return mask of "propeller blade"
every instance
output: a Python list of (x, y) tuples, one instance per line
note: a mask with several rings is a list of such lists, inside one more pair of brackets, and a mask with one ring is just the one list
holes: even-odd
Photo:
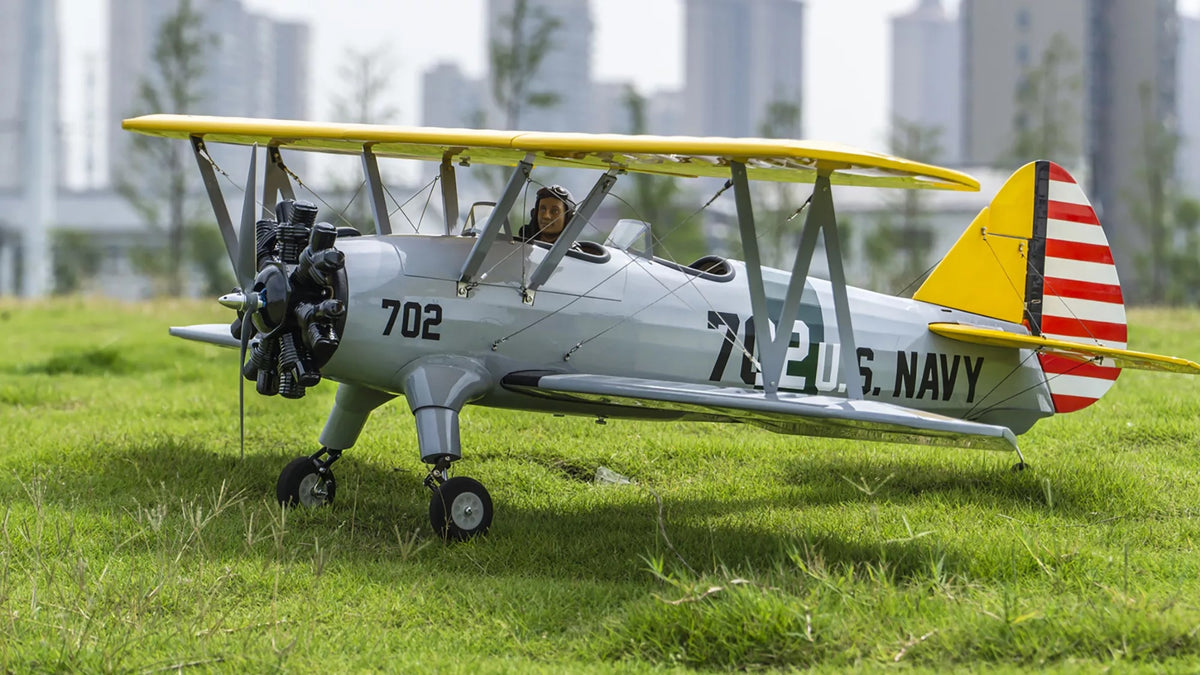
[(256, 187), (255, 180), (257, 151), (258, 145), (254, 143), (250, 160), (238, 237), (239, 248), (238, 252), (237, 279), (244, 292), (249, 292), (257, 272), (256, 231)]
[(240, 458), (244, 459), (245, 416), (244, 415), (244, 386), (245, 378), (243, 371), (250, 334), (250, 326), (252, 322), (248, 312), (243, 315), (241, 328), (240, 345), (239, 374), (239, 416), (240, 438)]

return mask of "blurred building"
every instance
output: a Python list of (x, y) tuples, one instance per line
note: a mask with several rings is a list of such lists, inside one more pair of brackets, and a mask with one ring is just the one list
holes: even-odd
[(484, 124), (486, 95), (482, 79), (467, 77), (456, 63), (441, 62), (422, 73), (422, 107), (421, 124), (427, 126), (457, 128), (473, 128)]
[(36, 297), (48, 292), (50, 283), (50, 230), (55, 220), (55, 200), (63, 179), (56, 166), (62, 151), (59, 102), (60, 79), (56, 0), (0, 0), (0, 149), (0, 199), (10, 203), (10, 207), (0, 211), (0, 295), (19, 293)]
[[(547, 21), (555, 25), (549, 47), (534, 75), (524, 82), (527, 96), (542, 93), (552, 93), (558, 97), (554, 104), (546, 107), (535, 107), (527, 101), (519, 104), (519, 115), (510, 125), (516, 128), (550, 131), (577, 131), (590, 120), (593, 37), (594, 31), (589, 0), (524, 0), (526, 17), (520, 28), (531, 32)], [(514, 12), (518, 7), (518, 0), (486, 0), (488, 44), (528, 43), (532, 35), (513, 35)], [(485, 125), (494, 128), (509, 127), (508, 113), (495, 103), (492, 94), (496, 73), (491, 62), (486, 64), (484, 92), (488, 103)]]
[(759, 136), (769, 106), (776, 102), (798, 105), (802, 103), (804, 4), (799, 0), (684, 0), (685, 75), (683, 132), (694, 135)]
[(558, 99), (550, 106), (537, 106), (525, 101), (518, 104), (513, 127), (544, 131), (586, 131), (591, 129), (594, 107), (591, 60), (593, 29), (589, 0), (525, 0), (521, 8), (526, 12), (514, 37), (513, 32), (518, 0), (486, 0), (488, 57), (483, 78), (472, 78), (464, 74), (457, 64), (441, 62), (422, 73), (422, 107), (421, 124), (440, 127), (505, 128), (509, 125), (509, 112), (495, 101), (494, 88), (496, 73), (490, 58), (492, 44), (529, 44), (533, 32), (546, 25), (552, 26), (550, 43), (534, 75), (523, 80), (527, 97), (548, 93), (556, 95)]
[[(634, 131), (630, 105), (630, 95), (634, 93), (629, 82), (594, 82), (592, 86), (592, 108), (588, 130), (600, 133), (630, 133)], [(643, 120), (643, 124), (648, 126), (648, 120)], [(641, 133), (648, 133), (647, 129), (642, 129)], [(644, 97), (642, 105), (647, 105)]]
[(891, 115), (893, 120), (941, 131), (938, 140), (942, 151), (938, 161), (944, 164), (959, 164), (962, 160), (962, 84), (961, 34), (957, 18), (950, 15), (941, 0), (921, 0), (912, 11), (891, 18)]
[(213, 40), (207, 49), (204, 68), (196, 84), (199, 99), (191, 110), (183, 111), (149, 110), (139, 98), (139, 86), (148, 77), (156, 77), (154, 51), (164, 20), (177, 11), (180, 1), (146, 0), (109, 1), (109, 53), (108, 96), (109, 164), (112, 172), (123, 166), (130, 136), (120, 130), (120, 120), (130, 116), (154, 112), (185, 112), (196, 114), (302, 119), (308, 118), (310, 30), (307, 24), (278, 21), (247, 11), (239, 0), (191, 0), (192, 9), (202, 18), (202, 32)]
[(29, 122), (27, 118), (29, 58), (32, 45), (31, 36), (27, 35), (28, 14), (41, 4), (35, 0), (0, 0), (0, 146), (6, 150), (0, 153), (0, 190), (21, 190), (25, 185), (20, 167), (28, 163), (28, 158), (24, 157), (23, 141), (28, 131)]
[(1065, 130), (1064, 144), (1075, 149), (1075, 157), (1050, 158), (1077, 169), (1084, 155), (1088, 121), (1087, 92), (1082, 80), (1086, 71), (1088, 48), (1088, 0), (1058, 0), (1051, 2), (1036, 0), (963, 0), (960, 6), (963, 46), (963, 154), (965, 162), (972, 165), (999, 165), (1012, 163), (1016, 129), (1031, 122), (1029, 113), (1018, 109), (1017, 93), (1030, 72), (1038, 66), (1054, 39), (1064, 40), (1071, 52), (1059, 75), (1063, 79), (1078, 78), (1081, 82), (1075, 91), (1061, 90), (1055, 93), (1063, 114), (1076, 122)]
[(962, 0), (961, 11), (964, 50), (963, 87), (963, 150), (966, 163), (1015, 167), (1018, 160), (1013, 154), (1017, 130), (1037, 124), (1037, 111), (1019, 110), (1017, 93), (1038, 66), (1054, 40), (1068, 44), (1070, 57), (1059, 63), (1058, 82), (1079, 81), (1079, 86), (1056, 89), (1055, 99), (1069, 124), (1057, 132), (1072, 150), (1068, 157), (1052, 157), (1088, 181), (1088, 195), (1100, 213), (1128, 296), (1137, 297), (1134, 261), (1148, 244), (1130, 209), (1141, 188), (1138, 179), (1145, 167), (1144, 132), (1149, 127), (1173, 127), (1176, 110), (1178, 19), (1174, 0), (1058, 0), (1054, 3), (1031, 0)]
[[(31, 292), (30, 272), (40, 264), (49, 291), (52, 260), (65, 252), (78, 256), (83, 253), (98, 262), (98, 274), (84, 289), (121, 297), (141, 297), (150, 291), (150, 280), (138, 274), (132, 262), (136, 248), (161, 244), (161, 234), (148, 229), (137, 212), (112, 189), (67, 190), (62, 187), (61, 140), (58, 125), (58, 65), (54, 57), (36, 73), (29, 66), (33, 40), (29, 20), (35, 7), (45, 19), (51, 55), (58, 52), (54, 0), (0, 0), (0, 146), (10, 151), (0, 153), (0, 295)], [(309, 30), (306, 24), (273, 21), (244, 10), (239, 0), (192, 0), (191, 5), (202, 18), (203, 31), (212, 37), (204, 73), (196, 79), (200, 100), (186, 113), (305, 118), (308, 110)], [(115, 170), (127, 164), (128, 134), (120, 130), (120, 120), (131, 115), (152, 112), (183, 112), (138, 109), (138, 88), (145, 77), (154, 75), (154, 48), (162, 22), (178, 8), (178, 0), (114, 0), (109, 3), (108, 108), (100, 112), (109, 170), (97, 183), (109, 183)], [(304, 160), (300, 152), (287, 155), (290, 167), (301, 169)], [(33, 99), (39, 81), (48, 83), (49, 93)], [(33, 255), (29, 240), (40, 238), (42, 255)], [(34, 177), (47, 174), (59, 188), (49, 187)], [(235, 157), (244, 164), (246, 154), (243, 148)], [(34, 228), (43, 219), (49, 224), (44, 228)]]
[(1146, 163), (1163, 160), (1147, 156), (1146, 133), (1148, 129), (1176, 129), (1177, 87), (1178, 14), (1175, 0), (1091, 0), (1089, 23), (1092, 41), (1089, 62), (1091, 72), (1088, 80), (1092, 132), (1088, 146), (1092, 175), (1090, 196), (1099, 209), (1124, 284), (1130, 287), (1127, 295), (1136, 298), (1138, 292), (1132, 262), (1149, 244), (1143, 225), (1134, 221), (1133, 203), (1144, 200)]
[(1185, 194), (1200, 200), (1200, 17), (1181, 17), (1179, 25), (1179, 55), (1177, 61), (1177, 92), (1178, 120), (1181, 143), (1179, 154), (1179, 174), (1180, 184)]

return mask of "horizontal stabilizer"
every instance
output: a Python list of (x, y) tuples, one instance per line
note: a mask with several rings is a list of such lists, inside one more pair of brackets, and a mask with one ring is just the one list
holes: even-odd
[(1018, 449), (1015, 435), (1007, 427), (971, 422), (877, 401), (857, 400), (828, 396), (782, 393), (769, 396), (760, 390), (588, 374), (559, 374), (542, 371), (513, 372), (502, 379), (502, 385), (509, 390), (556, 400), (595, 403), (624, 408), (666, 410), (684, 413), (685, 419), (701, 421), (734, 421), (752, 424), (779, 433), (861, 440), (977, 448), (1010, 451)]
[(183, 327), (170, 327), (169, 332), (170, 336), (236, 349), (240, 347), (239, 341), (231, 336), (229, 324), (203, 324)]
[(954, 323), (931, 323), (928, 328), (936, 334), (959, 341), (1001, 347), (1033, 349), (1045, 353), (1052, 353), (1082, 362), (1094, 362), (1100, 359), (1113, 362), (1114, 367), (1200, 375), (1200, 364), (1180, 358), (1068, 341), (1040, 336), (1016, 334), (994, 329)]

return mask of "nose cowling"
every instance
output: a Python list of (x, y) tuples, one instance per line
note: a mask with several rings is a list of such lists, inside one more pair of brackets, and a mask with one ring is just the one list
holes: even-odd
[(257, 271), (252, 288), (223, 297), (221, 303), (239, 308), (239, 315), (230, 328), (235, 338), (241, 335), (243, 322), (250, 318), (252, 332), (248, 358), (243, 367), (243, 376), (254, 381), (259, 394), (299, 398), (322, 378), (320, 370), (335, 353), (345, 326), (348, 293), (344, 254), (336, 248), (337, 229), (329, 223), (315, 223), (318, 208), (309, 202), (287, 200), (278, 204), (275, 220), (260, 220), (256, 225)]

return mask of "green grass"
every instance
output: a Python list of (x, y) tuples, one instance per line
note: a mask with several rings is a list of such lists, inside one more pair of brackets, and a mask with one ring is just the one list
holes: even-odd
[[(337, 464), (338, 502), (327, 509), (283, 511), (274, 502), (274, 480), (288, 459), (312, 452), (335, 390), (325, 383), (298, 402), (247, 395), (247, 454), (239, 459), (234, 352), (168, 338), (167, 325), (229, 319), (212, 303), (119, 304), (93, 300), (0, 306), (0, 671), (427, 671), (540, 672), (684, 669), (1025, 669), (1195, 672), (1200, 666), (1200, 380), (1128, 371), (1100, 405), (1041, 423), (1021, 440), (1032, 471), (1010, 473), (1013, 456), (974, 451), (836, 442), (775, 435), (737, 426), (611, 423), (470, 408), (461, 416), (465, 460), (458, 470), (487, 484), (497, 505), (492, 533), (483, 540), (446, 547), (431, 533), (411, 414), (401, 400), (375, 413), (359, 443)], [(1200, 358), (1200, 312), (1133, 311), (1131, 347)], [(633, 486), (597, 486), (589, 480), (600, 465), (634, 478)]]

